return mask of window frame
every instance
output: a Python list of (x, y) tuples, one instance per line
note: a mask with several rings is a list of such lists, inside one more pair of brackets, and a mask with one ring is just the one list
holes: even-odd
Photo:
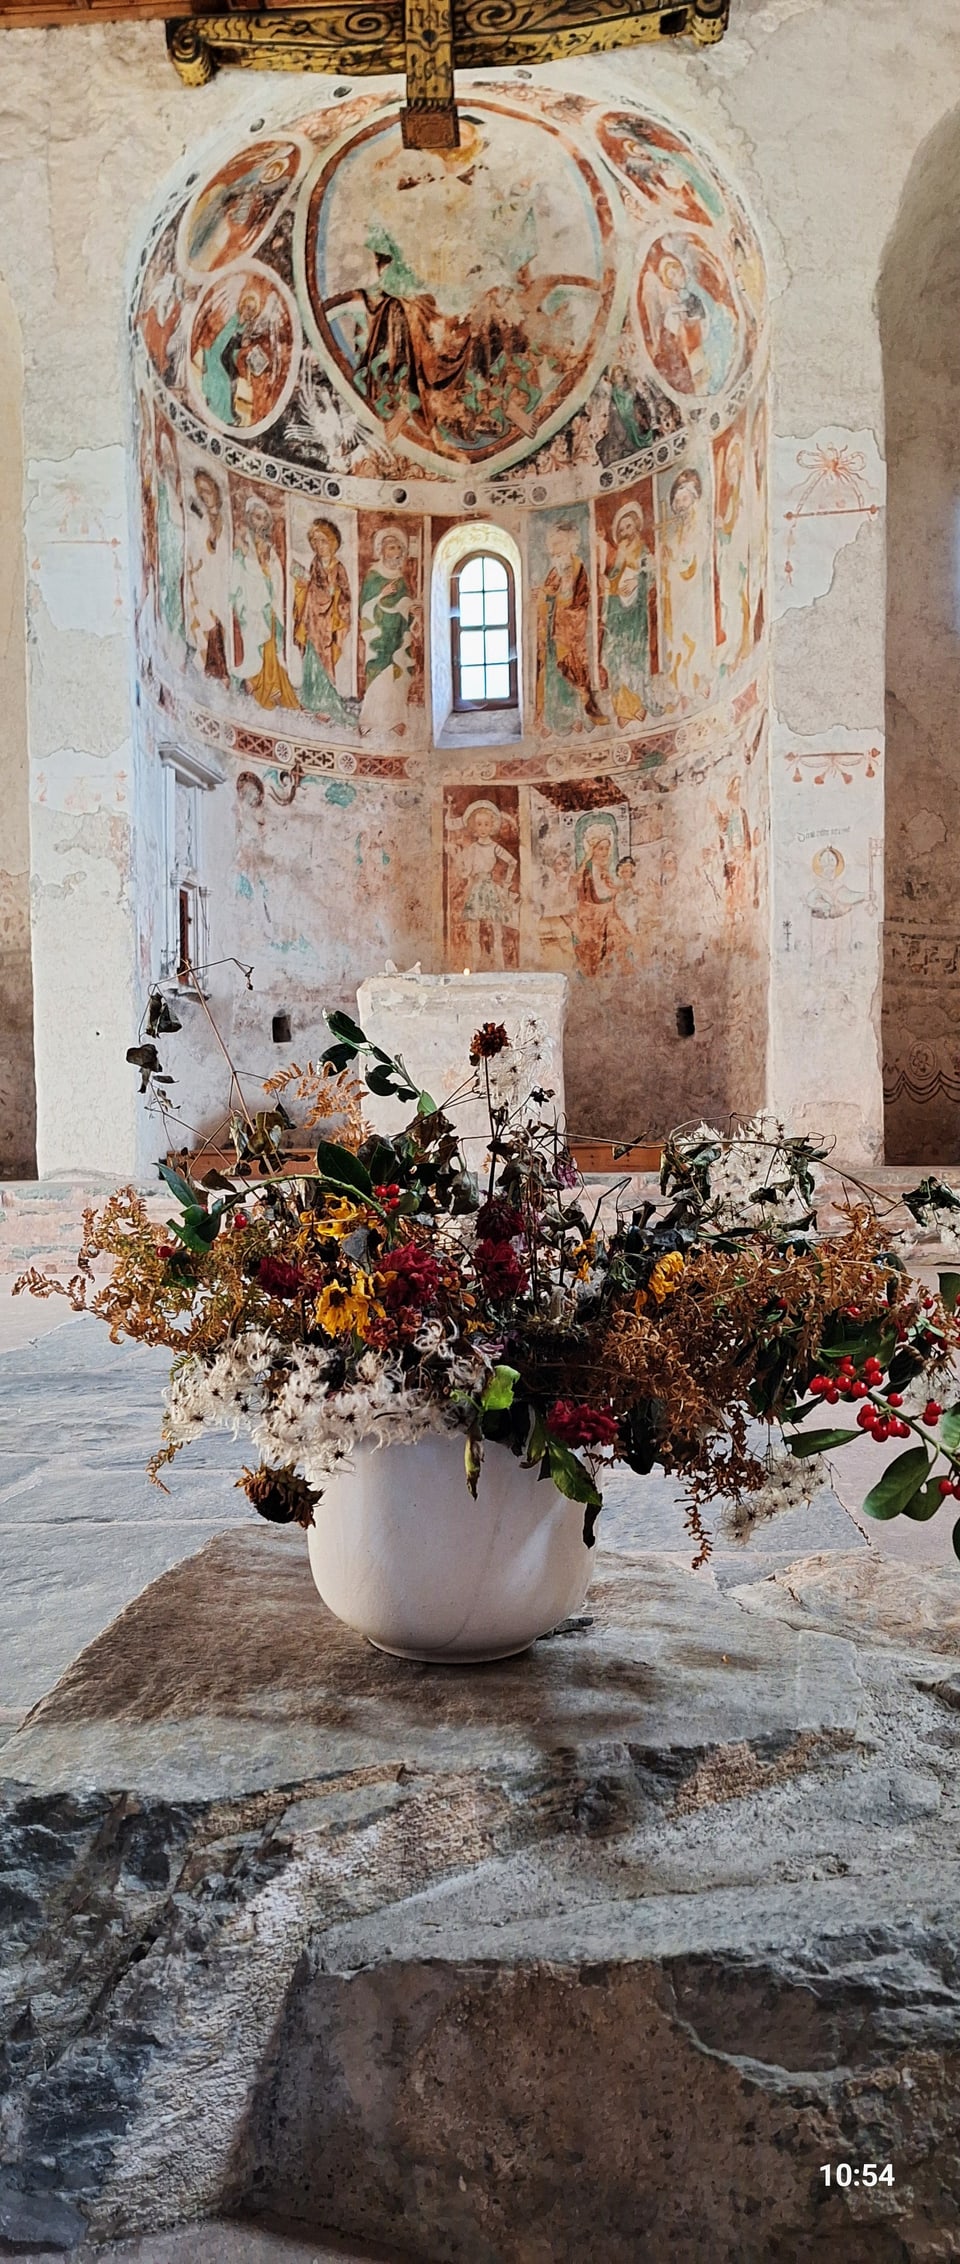
[[(514, 569), (511, 561), (500, 552), (487, 545), (473, 549), (457, 560), (451, 571), (449, 587), (449, 617), (451, 662), (452, 714), (494, 713), (519, 709), (519, 681), (516, 618), (516, 593)], [(478, 699), (463, 698), (461, 690), (460, 623), (460, 585), (464, 569), (478, 559), (494, 559), (504, 572), (507, 586), (508, 617), (507, 621), (509, 689), (507, 697)], [(503, 663), (488, 663), (485, 659), (484, 668)], [(488, 626), (485, 622), (482, 626), (484, 634)], [(489, 624), (499, 628), (503, 624)]]
[[(204, 807), (208, 793), (224, 782), (225, 774), (218, 764), (185, 750), (166, 746), (159, 749), (163, 786), (162, 818), (164, 871), (166, 879), (163, 932), (161, 941), (160, 980), (176, 984), (178, 989), (201, 997), (206, 995), (202, 971), (209, 957), (209, 891), (205, 876)], [(191, 816), (195, 863), (189, 870), (182, 865), (177, 854), (177, 790), (189, 794), (193, 804)], [(184, 961), (184, 942), (188, 938), (189, 960)]]

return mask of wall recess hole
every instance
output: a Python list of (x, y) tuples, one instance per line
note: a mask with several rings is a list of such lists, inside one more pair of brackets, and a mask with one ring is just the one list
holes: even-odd
[(272, 1039), (275, 1044), (290, 1044), (292, 1036), (290, 1018), (286, 1012), (278, 1012), (272, 1016)]
[(694, 1010), (691, 1005), (681, 1005), (676, 1010), (676, 1026), (678, 1035), (682, 1038), (688, 1038), (695, 1035), (695, 1021)]

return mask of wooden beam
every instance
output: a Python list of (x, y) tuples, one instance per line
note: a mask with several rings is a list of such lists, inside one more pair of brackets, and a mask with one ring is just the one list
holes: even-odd
[(405, 40), (407, 103), (401, 114), (402, 139), (406, 147), (425, 149), (449, 149), (459, 147), (459, 122), (454, 100), (454, 54), (452, 0), (405, 0)]

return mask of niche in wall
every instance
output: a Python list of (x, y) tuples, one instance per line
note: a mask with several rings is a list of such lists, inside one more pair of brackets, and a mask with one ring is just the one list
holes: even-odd
[[(512, 535), (490, 521), (475, 521), (447, 529), (434, 549), (431, 584), (431, 693), (434, 743), (439, 747), (503, 742), (523, 735), (522, 567), (519, 548)], [(462, 588), (466, 563), (490, 559), (495, 574), (469, 575), (470, 588)], [(490, 653), (497, 675), (484, 668), (485, 685), (474, 679), (483, 639), (483, 659)], [(501, 679), (504, 635), (512, 681), (504, 699)], [(485, 697), (488, 683), (495, 697), (488, 705)], [(478, 584), (482, 580), (493, 585), (488, 594)], [(475, 705), (464, 694), (477, 693)], [(501, 588), (497, 565), (504, 569)]]

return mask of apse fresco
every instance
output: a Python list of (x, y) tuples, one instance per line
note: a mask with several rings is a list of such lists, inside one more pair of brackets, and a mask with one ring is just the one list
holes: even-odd
[[(710, 155), (666, 119), (544, 86), (462, 82), (460, 148), (448, 152), (403, 150), (397, 104), (367, 91), (225, 148), (171, 189), (144, 246), (131, 313), (135, 460), (141, 513), (137, 629), (142, 709), (154, 738), (211, 748), (261, 829), (293, 827), (289, 806), (316, 811), (325, 874), (343, 853), (344, 931), (330, 942), (330, 964), (369, 973), (369, 934), (390, 936), (391, 858), (417, 873), (420, 897), (408, 908), (425, 966), (561, 969), (570, 978), (573, 1085), (586, 1121), (621, 989), (644, 994), (647, 1036), (697, 978), (697, 1003), (763, 1028), (766, 964), (764, 726), (767, 696), (767, 319), (763, 255), (745, 207)], [(445, 530), (481, 522), (508, 537), (517, 571), (519, 709), (504, 740), (460, 722), (454, 745), (434, 711), (450, 606), (435, 550)], [(380, 798), (376, 854), (348, 813), (366, 793)], [(639, 1055), (617, 1073), (640, 1105), (644, 1074)], [(370, 932), (356, 927), (361, 881)]]

